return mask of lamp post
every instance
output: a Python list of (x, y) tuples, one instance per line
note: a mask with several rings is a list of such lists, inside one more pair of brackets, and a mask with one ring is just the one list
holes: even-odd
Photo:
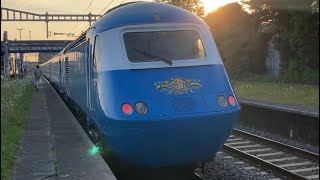
[(31, 31), (29, 31), (29, 38), (31, 42)]
[(21, 31), (24, 29), (22, 28), (18, 29), (20, 28), (15, 28), (20, 31), (20, 42), (21, 40)]

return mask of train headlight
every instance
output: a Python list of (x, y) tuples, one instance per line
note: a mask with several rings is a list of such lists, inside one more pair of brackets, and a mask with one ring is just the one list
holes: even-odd
[(132, 114), (133, 110), (130, 104), (126, 103), (124, 104), (123, 104), (121, 108), (123, 113), (127, 115), (128, 115)]
[(236, 105), (236, 101), (234, 97), (233, 96), (229, 96), (228, 100), (231, 105), (234, 106)]
[(142, 115), (147, 113), (148, 112), (148, 108), (147, 107), (144, 103), (140, 102), (139, 102), (135, 104), (135, 110), (138, 114), (142, 114)]
[(218, 96), (218, 99), (217, 99), (219, 106), (224, 107), (222, 108), (226, 108), (228, 106), (228, 102), (226, 98), (227, 97), (222, 96)]

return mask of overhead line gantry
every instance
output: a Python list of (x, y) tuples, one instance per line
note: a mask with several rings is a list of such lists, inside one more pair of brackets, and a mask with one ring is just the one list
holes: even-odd
[(90, 14), (48, 14), (48, 11), (44, 14), (39, 14), (23, 11), (7, 8), (1, 7), (1, 21), (41, 21), (46, 22), (47, 39), (49, 35), (48, 24), (50, 21), (57, 22), (69, 21), (78, 22), (84, 21), (89, 22), (90, 26), (92, 24), (91, 23), (95, 21), (101, 17), (101, 15), (88, 13)]

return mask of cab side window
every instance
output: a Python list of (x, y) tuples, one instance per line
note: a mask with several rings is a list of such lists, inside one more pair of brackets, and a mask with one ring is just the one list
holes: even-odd
[(98, 71), (100, 70), (99, 66), (100, 68), (101, 56), (101, 49), (100, 40), (99, 36), (96, 36), (95, 39), (94, 49), (93, 60), (93, 65), (94, 71)]

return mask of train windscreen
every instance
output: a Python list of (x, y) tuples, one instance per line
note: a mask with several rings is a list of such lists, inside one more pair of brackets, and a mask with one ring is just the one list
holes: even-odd
[(124, 34), (123, 36), (127, 54), (129, 61), (136, 63), (139, 62), (146, 62), (163, 61), (164, 59), (170, 61), (198, 59), (200, 60), (206, 57), (206, 53), (202, 42), (200, 36), (197, 31), (191, 30), (178, 30), (174, 31), (164, 31), (142, 32), (129, 32)]

